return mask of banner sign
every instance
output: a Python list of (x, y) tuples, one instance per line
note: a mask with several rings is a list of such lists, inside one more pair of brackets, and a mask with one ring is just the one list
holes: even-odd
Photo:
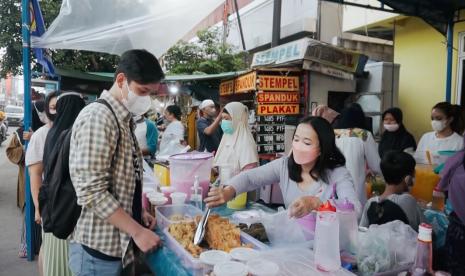
[(254, 54), (252, 63), (251, 67), (256, 67), (265, 65), (276, 64), (281, 64), (289, 62), (303, 59), (309, 42), (309, 38), (305, 38), (298, 40), (281, 45), (264, 51), (260, 52)]
[(257, 94), (257, 99), (258, 103), (264, 103), (262, 104), (269, 103), (299, 103), (300, 101), (300, 94), (296, 92), (260, 92), (258, 93)]
[(221, 82), (219, 89), (220, 93), (220, 96), (225, 96), (233, 94), (234, 90), (234, 80), (231, 80), (227, 81)]
[(234, 89), (236, 93), (242, 93), (256, 90), (256, 81), (257, 79), (256, 72), (252, 72), (241, 76), (235, 79), (235, 84), (234, 82), (235, 89)]
[(288, 77), (284, 76), (275, 76), (263, 75), (259, 75), (259, 90), (268, 91), (299, 91), (299, 77), (297, 76), (292, 76)]
[(299, 113), (299, 104), (258, 104), (257, 107), (257, 115), (263, 116), (268, 115), (298, 115)]

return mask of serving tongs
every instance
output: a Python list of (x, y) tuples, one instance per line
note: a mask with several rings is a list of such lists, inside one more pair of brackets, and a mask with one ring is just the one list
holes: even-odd
[[(196, 231), (194, 237), (194, 245), (198, 245), (203, 241), (208, 220), (208, 218), (211, 212), (211, 208), (207, 207), (200, 220), (197, 226)], [(212, 185), (212, 187), (218, 187), (220, 186), (220, 182), (219, 177)]]

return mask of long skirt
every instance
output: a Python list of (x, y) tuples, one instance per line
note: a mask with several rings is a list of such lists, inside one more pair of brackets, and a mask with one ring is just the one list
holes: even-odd
[(68, 266), (68, 262), (69, 242), (66, 240), (59, 239), (55, 237), (52, 233), (44, 233), (42, 246), (43, 262), (44, 275), (49, 276), (73, 276)]

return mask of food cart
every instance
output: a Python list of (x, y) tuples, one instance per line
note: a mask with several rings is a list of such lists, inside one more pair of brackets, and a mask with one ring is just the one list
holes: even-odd
[[(300, 118), (311, 113), (316, 106), (323, 104), (339, 110), (355, 95), (357, 77), (363, 74), (364, 67), (368, 58), (362, 54), (350, 51), (308, 38), (303, 38), (263, 51), (254, 54), (251, 69), (236, 77), (223, 80), (220, 85), (220, 101), (223, 105), (233, 101), (240, 101), (249, 107), (250, 113), (249, 123), (255, 136), (261, 162), (267, 162), (290, 152), (293, 134)], [(260, 198), (267, 203), (282, 203), (280, 188), (276, 186), (263, 188), (260, 192)]]

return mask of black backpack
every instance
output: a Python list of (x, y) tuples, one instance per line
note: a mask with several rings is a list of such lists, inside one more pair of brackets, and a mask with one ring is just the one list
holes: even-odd
[[(76, 192), (70, 177), (69, 168), (69, 159), (70, 143), (72, 128), (62, 132), (58, 141), (54, 148), (50, 154), (50, 164), (49, 168), (45, 168), (45, 178), (39, 192), (39, 209), (42, 219), (43, 228), (44, 232), (50, 232), (59, 239), (67, 239), (73, 232), (81, 213), (81, 207), (77, 203)], [(120, 128), (116, 115), (110, 105), (104, 99), (98, 99), (97, 102), (106, 106), (110, 109), (113, 114), (118, 125), (118, 132)], [(118, 149), (119, 145), (119, 136), (118, 138), (115, 153)]]
[(379, 202), (374, 201), (370, 205), (367, 211), (367, 217), (370, 225), (374, 224), (381, 225), (392, 221), (399, 220), (408, 225), (409, 225), (409, 221), (406, 214), (399, 205), (390, 200), (386, 199)]

